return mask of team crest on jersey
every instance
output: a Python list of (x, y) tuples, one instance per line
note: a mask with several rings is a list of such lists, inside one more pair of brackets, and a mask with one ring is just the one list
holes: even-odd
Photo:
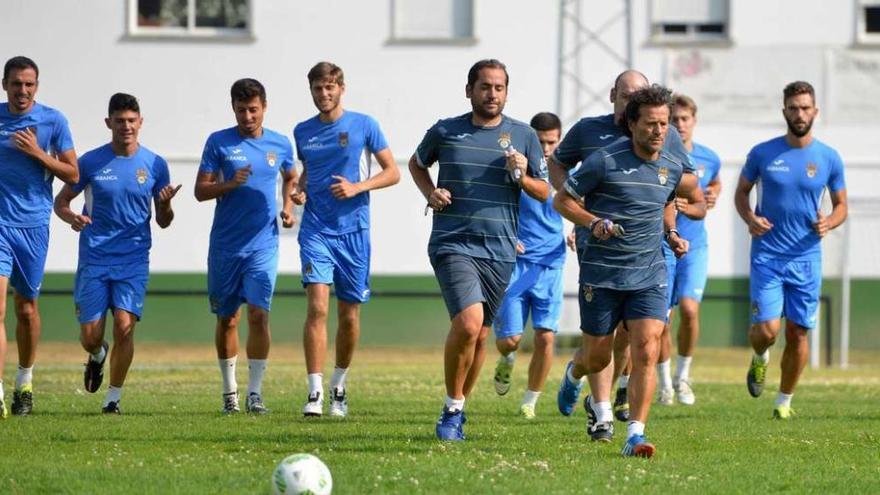
[(501, 132), (498, 141), (498, 143), (501, 148), (506, 150), (507, 148), (511, 146), (511, 137), (510, 133), (506, 132)]
[(267, 152), (266, 157), (268, 164), (270, 167), (274, 167), (276, 164), (277, 158), (277, 154), (274, 152)]
[(340, 146), (343, 147), (347, 147), (349, 142), (348, 132), (340, 132), (338, 136), (338, 141)]
[(817, 165), (813, 163), (808, 163), (806, 167), (806, 173), (808, 177), (809, 178), (813, 178), (816, 176), (817, 172)]
[(667, 167), (664, 166), (659, 168), (658, 173), (658, 179), (660, 184), (665, 186), (668, 180), (668, 176), (669, 172)]
[(136, 172), (137, 182), (142, 185), (146, 183), (147, 177), (147, 170), (142, 168), (140, 168), (136, 170)]
[(583, 297), (586, 302), (592, 302), (594, 295), (592, 286), (586, 285), (583, 288)]
[(304, 268), (303, 270), (303, 274), (306, 275), (311, 275), (313, 271), (313, 268), (311, 263), (307, 263)]
[(696, 174), (698, 178), (704, 178), (706, 169), (705, 165), (701, 164), (699, 164), (696, 169)]

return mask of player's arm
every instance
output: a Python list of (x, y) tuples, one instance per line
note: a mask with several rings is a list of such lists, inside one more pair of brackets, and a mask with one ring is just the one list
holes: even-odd
[(71, 149), (58, 153), (56, 157), (48, 153), (40, 147), (37, 139), (36, 134), (32, 128), (27, 128), (17, 132), (13, 136), (13, 142), (17, 149), (36, 160), (53, 175), (68, 184), (76, 184), (79, 179), (79, 171), (75, 149)]
[(689, 249), (689, 242), (685, 239), (681, 237), (676, 227), (676, 220), (678, 210), (674, 201), (669, 201), (664, 208), (664, 216), (663, 218), (665, 239), (668, 244), (677, 258), (683, 257)]
[(91, 224), (91, 219), (85, 215), (78, 214), (70, 208), (70, 203), (79, 193), (69, 184), (65, 184), (56, 196), (54, 200), (54, 211), (61, 220), (70, 225), (73, 230), (80, 233), (87, 225)]
[[(512, 173), (518, 171), (519, 183), (524, 192), (533, 198), (544, 203), (548, 198), (550, 193), (550, 187), (547, 181), (543, 178), (537, 178), (531, 177), (528, 173), (528, 162), (529, 158), (519, 151), (512, 150), (506, 152), (507, 167)], [(533, 138), (537, 141), (537, 137)]]
[(354, 183), (349, 182), (345, 177), (337, 175), (332, 176), (337, 182), (331, 185), (330, 190), (337, 199), (348, 199), (362, 193), (391, 186), (398, 183), (400, 179), (400, 172), (398, 167), (389, 148), (386, 148), (374, 154), (380, 166), (381, 170), (378, 174), (360, 182)]
[(761, 236), (770, 230), (773, 226), (766, 218), (756, 215), (752, 210), (749, 203), (749, 195), (755, 183), (741, 175), (738, 182), (736, 190), (734, 194), (734, 201), (737, 212), (742, 219), (747, 225), (752, 236)]
[(674, 209), (692, 219), (699, 220), (705, 218), (707, 209), (707, 204), (697, 178), (693, 173), (684, 173), (679, 184), (676, 189), (676, 197), (674, 201)]
[(817, 220), (814, 224), (814, 228), (819, 237), (823, 237), (831, 230), (835, 229), (845, 221), (848, 215), (848, 206), (846, 189), (841, 189), (830, 193), (830, 197), (832, 204), (832, 211), (830, 215), (826, 217), (821, 211), (817, 211)]
[[(600, 240), (608, 240), (613, 234), (609, 227), (610, 222), (606, 221), (590, 212), (583, 207), (583, 200), (572, 195), (570, 191), (565, 188), (554, 195), (553, 206), (560, 214), (564, 218), (579, 226), (584, 226), (591, 230), (593, 236)], [(571, 249), (575, 250), (573, 232), (572, 232)]]
[(294, 202), (292, 195), (297, 183), (297, 175), (294, 167), (287, 170), (282, 170), (282, 199), (283, 203), (280, 215), (284, 229), (293, 227), (295, 220), (293, 213)]
[(290, 193), (291, 198), (294, 204), (300, 206), (304, 205), (307, 199), (306, 189), (307, 187), (307, 168), (303, 161), (303, 169), (302, 174), (299, 175), (294, 182), (293, 187)]
[(201, 202), (218, 198), (230, 191), (237, 188), (246, 183), (251, 173), (251, 165), (250, 164), (237, 170), (231, 180), (221, 181), (218, 180), (218, 174), (210, 172), (204, 172), (200, 171), (197, 176), (194, 190), (196, 199)]
[(705, 195), (706, 202), (706, 206), (707, 210), (714, 208), (716, 204), (717, 199), (720, 195), (722, 188), (722, 184), (719, 176), (717, 176), (711, 180), (707, 186), (707, 189)]
[(163, 229), (169, 227), (174, 218), (174, 213), (171, 204), (173, 198), (181, 188), (182, 184), (176, 186), (169, 184), (161, 189), (158, 194), (154, 196), (154, 205), (156, 213), (156, 223)]
[(547, 160), (549, 179), (551, 184), (556, 191), (561, 191), (565, 182), (568, 177), (568, 172), (571, 168), (556, 159), (555, 155), (551, 155)]
[(437, 211), (441, 210), (452, 203), (451, 193), (446, 189), (436, 187), (428, 170), (420, 166), (417, 155), (413, 154), (409, 161), (408, 168), (415, 184), (426, 200), (429, 207)]

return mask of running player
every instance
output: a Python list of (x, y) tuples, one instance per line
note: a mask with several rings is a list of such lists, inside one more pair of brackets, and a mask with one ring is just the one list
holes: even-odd
[[(535, 405), (542, 391), (552, 363), (555, 334), (558, 330), (563, 297), (562, 269), (565, 259), (565, 244), (562, 218), (552, 206), (552, 196), (542, 203), (522, 192), (520, 196), (517, 253), (516, 264), (494, 324), (497, 348), (501, 354), (497, 362), (494, 377), (495, 390), (500, 395), (506, 395), (511, 385), (511, 374), (522, 335), (530, 313), (534, 330), (534, 348), (529, 367), (528, 385), (519, 410), (524, 419), (535, 418)], [(558, 146), (561, 136), (561, 122), (554, 113), (537, 113), (529, 124), (537, 133), (546, 160)]]
[[(369, 191), (390, 186), (399, 182), (400, 172), (378, 123), (371, 116), (343, 109), (341, 100), (346, 88), (342, 68), (328, 62), (319, 62), (307, 74), (312, 99), (319, 114), (295, 126), (294, 134), (298, 155), (303, 164), (302, 185), (296, 189), (297, 203), (305, 205), (299, 236), (303, 283), (307, 293), (308, 308), (304, 331), (304, 345), (309, 393), (303, 412), (304, 416), (322, 416), (324, 403), (323, 372), (327, 349), (327, 326), (330, 286), (335, 285), (338, 321), (335, 367), (330, 383), (331, 401), (329, 415), (344, 418), (348, 410), (346, 380), (360, 332), (360, 306), (369, 300), (370, 238)], [(375, 157), (382, 170), (373, 177), (370, 173), (371, 157)]]
[[(781, 382), (773, 413), (774, 418), (789, 419), (794, 413), (791, 404), (793, 393), (808, 358), (808, 331), (815, 326), (822, 280), (821, 259), (821, 238), (846, 220), (848, 210), (843, 163), (837, 151), (812, 136), (812, 126), (818, 113), (813, 86), (806, 82), (797, 81), (787, 85), (783, 92), (783, 115), (787, 124), (786, 134), (755, 146), (750, 152), (743, 168), (735, 194), (735, 203), (738, 213), (748, 226), (752, 238), (750, 271), (751, 325), (749, 335), (754, 354), (747, 376), (748, 392), (754, 397), (760, 396), (764, 387), (770, 348), (775, 342), (780, 330), (780, 316), (785, 317), (785, 346), (781, 361)], [(833, 211), (826, 217), (820, 209), (823, 191), (828, 188)], [(749, 206), (749, 194), (756, 182), (760, 187), (755, 211)]]
[(17, 56), (8, 60), (4, 66), (2, 85), (8, 100), (0, 105), (0, 418), (8, 417), (2, 379), (7, 347), (5, 321), (9, 285), (14, 289), (14, 307), (17, 320), (16, 335), (19, 362), (12, 402), (12, 414), (24, 416), (31, 413), (33, 405), (32, 377), (37, 345), (41, 331), (41, 322), (37, 300), (43, 278), (49, 238), (49, 221), (52, 205), (52, 183), (55, 176), (68, 184), (75, 184), (79, 178), (76, 154), (66, 118), (59, 111), (34, 101), (39, 85), (39, 70), (35, 62), (27, 57)]
[[(650, 85), (647, 79), (640, 71), (627, 70), (616, 76), (609, 95), (610, 101), (613, 105), (613, 114), (583, 118), (571, 128), (548, 163), (552, 184), (560, 191), (571, 170), (594, 152), (624, 137), (625, 133), (624, 113), (631, 94)], [(627, 394), (629, 359), (629, 337), (621, 325), (615, 333), (612, 383), (617, 380), (618, 386), (613, 407), (615, 417), (621, 421), (627, 421), (629, 413)], [(561, 383), (557, 401), (560, 412), (567, 416), (572, 414), (580, 393), (584, 371), (580, 368), (581, 356), (577, 352), (570, 365), (571, 375), (577, 380), (567, 381), (568, 367)], [(685, 158), (687, 154), (675, 129), (671, 129), (664, 143), (665, 150)], [(576, 249), (579, 261), (591, 234), (587, 228), (575, 225)]]
[(291, 228), (294, 222), (291, 194), (296, 180), (293, 151), (289, 138), (262, 126), (267, 105), (265, 88), (258, 80), (241, 78), (231, 86), (231, 105), (238, 125), (212, 133), (205, 145), (195, 185), (195, 196), (198, 201), (217, 199), (211, 233), (208, 260), (208, 287), (211, 311), (217, 315), (215, 341), (223, 387), (223, 411), (228, 414), (240, 412), (235, 374), (238, 351), (238, 331), (241, 303), (246, 301), (248, 328), (247, 349), (249, 376), (246, 404), (246, 412), (265, 415), (268, 411), (263, 402), (261, 389), (270, 347), (269, 311), (277, 273), (278, 247), (277, 205), (276, 194), (279, 171), (282, 178), (282, 209), (280, 216), (284, 228)]
[[(155, 205), (157, 225), (167, 228), (175, 217), (170, 202), (181, 186), (171, 186), (167, 161), (138, 143), (138, 134), (143, 122), (137, 98), (119, 92), (110, 98), (106, 123), (111, 132), (111, 142), (84, 154), (79, 161), (81, 170), (79, 183), (72, 185), (65, 185), (55, 199), (55, 213), (80, 234), (79, 259), (75, 285), (76, 314), (81, 326), (80, 342), (89, 355), (84, 371), (84, 389), (93, 394), (102, 385), (104, 364), (108, 354), (108, 345), (104, 340), (106, 311), (111, 309), (113, 317), (113, 350), (110, 354), (110, 383), (102, 408), (104, 414), (121, 414), (120, 401), (124, 382), (134, 354), (134, 326), (141, 319), (149, 273), (151, 199)], [(70, 201), (86, 190), (86, 203), (81, 215), (70, 209)]]
[(591, 155), (565, 183), (565, 193), (556, 194), (554, 205), (566, 219), (590, 229), (591, 235), (581, 259), (579, 298), (583, 336), (581, 368), (587, 373), (592, 393), (598, 400), (589, 395), (584, 402), (588, 417), (587, 431), (592, 440), (609, 442), (614, 431), (609, 399), (612, 387), (610, 368), (615, 328), (622, 320), (631, 334), (632, 372), (629, 385), (630, 416), (622, 455), (651, 457), (656, 449), (643, 436), (655, 384), (654, 368), (667, 310), (665, 261), (661, 245), (663, 233), (678, 257), (684, 255), (689, 244), (676, 233), (673, 200), (677, 195), (697, 204), (704, 200), (687, 160), (662, 149), (668, 130), (671, 103), (670, 92), (665, 88), (655, 85), (632, 94), (624, 112), (631, 139), (624, 139)]
[[(708, 259), (708, 238), (703, 219), (693, 219), (688, 216), (694, 208), (682, 199), (677, 199), (675, 205), (678, 212), (676, 220), (677, 227), (682, 237), (689, 241), (688, 255), (680, 260), (675, 257), (668, 245), (664, 244), (669, 280), (668, 290), (670, 314), (662, 336), (658, 368), (659, 404), (671, 405), (676, 398), (683, 405), (693, 405), (695, 401), (689, 374), (693, 353), (699, 334), (699, 309), (707, 279)], [(706, 209), (714, 208), (721, 190), (720, 161), (716, 153), (707, 147), (693, 141), (693, 130), (696, 124), (697, 105), (690, 97), (678, 94), (674, 96), (671, 122), (678, 131), (687, 150), (706, 201)], [(675, 376), (671, 377), (671, 328), (676, 304), (680, 308), (681, 320), (679, 326), (677, 342), (678, 352)]]
[[(506, 102), (509, 78), (505, 65), (494, 58), (476, 62), (469, 70), (465, 93), (473, 110), (460, 116), (440, 120), (429, 129), (409, 162), (409, 169), (416, 185), (428, 203), (426, 210), (434, 209), (433, 226), (428, 248), (428, 253), (451, 319), (451, 328), (445, 344), (444, 359), (446, 400), (434, 432), (440, 440), (463, 441), (464, 404), (476, 383), (486, 353), (486, 340), (516, 261), (518, 203), (522, 191), (541, 202), (547, 201), (549, 190), (541, 145), (534, 130), (524, 123), (511, 119), (502, 113)], [(436, 186), (427, 168), (436, 162), (440, 163)]]

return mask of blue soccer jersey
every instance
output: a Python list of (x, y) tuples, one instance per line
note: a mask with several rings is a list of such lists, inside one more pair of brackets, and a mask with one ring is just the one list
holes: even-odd
[(526, 250), (518, 258), (537, 264), (549, 267), (562, 267), (565, 260), (565, 245), (562, 216), (552, 207), (553, 199), (552, 193), (545, 202), (541, 202), (522, 192), (520, 196), (518, 238)]
[(336, 199), (329, 188), (339, 181), (333, 176), (341, 176), (353, 184), (370, 178), (371, 155), (386, 149), (388, 145), (377, 121), (367, 115), (346, 110), (341, 117), (335, 121), (326, 123), (316, 116), (297, 125), (294, 130), (297, 153), (303, 164), (306, 176), (306, 188), (307, 198), (300, 227), (300, 231), (339, 235), (369, 228), (369, 193), (363, 193), (348, 199)]
[(72, 189), (77, 193), (84, 192), (85, 202), (83, 214), (89, 216), (92, 222), (81, 232), (79, 244), (79, 259), (81, 264), (115, 265), (148, 261), (151, 244), (151, 231), (149, 223), (152, 216), (152, 201), (170, 181), (168, 166), (164, 159), (141, 145), (132, 157), (116, 156), (109, 143), (84, 154), (79, 160), (80, 180)]
[(28, 113), (20, 115), (9, 112), (7, 103), (0, 104), (0, 225), (16, 227), (35, 227), (48, 225), (53, 202), (52, 191), (53, 175), (38, 162), (16, 148), (13, 139), (14, 132), (30, 128), (34, 130), (40, 147), (47, 152), (57, 154), (72, 150), (74, 146), (66, 118), (58, 110), (36, 103)]
[(521, 187), (511, 178), (506, 165), (506, 149), (511, 146), (527, 157), (529, 176), (546, 180), (547, 172), (541, 145), (534, 130), (525, 123), (503, 116), (499, 125), (492, 127), (477, 127), (472, 122), (472, 114), (468, 113), (460, 116), (441, 120), (429, 129), (415, 152), (419, 166), (426, 168), (437, 162), (439, 166), (437, 186), (451, 192), (452, 203), (441, 211), (434, 211), (433, 226), (428, 248), (429, 255), (456, 254), (505, 262), (515, 262)]
[[(623, 127), (615, 123), (613, 113), (604, 116), (583, 118), (576, 123), (566, 134), (554, 153), (555, 160), (566, 168), (570, 170), (585, 160), (594, 152), (622, 139), (627, 139)], [(670, 125), (663, 150), (677, 161), (684, 164), (686, 171), (693, 171), (693, 167), (689, 162), (688, 153), (677, 130)], [(590, 235), (589, 229), (578, 225), (575, 230), (579, 257)]]
[(583, 198), (586, 209), (595, 215), (609, 219), (625, 228), (625, 235), (602, 241), (590, 236), (581, 257), (580, 284), (619, 290), (635, 290), (667, 284), (667, 273), (661, 243), (663, 239), (663, 215), (665, 206), (673, 197), (685, 169), (681, 159), (662, 150), (657, 161), (646, 161), (634, 154), (631, 140), (625, 139), (592, 154), (565, 183), (566, 192), (576, 198)]
[[(696, 176), (703, 193), (707, 192), (708, 184), (717, 178), (720, 170), (720, 159), (714, 151), (698, 143), (694, 143), (690, 158), (691, 163), (694, 167)], [(708, 245), (708, 239), (704, 219), (694, 220), (679, 212), (676, 218), (676, 227), (681, 237), (688, 240), (691, 248), (703, 247)]]
[(210, 249), (228, 253), (244, 253), (277, 246), (278, 228), (277, 222), (278, 208), (276, 197), (279, 172), (292, 170), (294, 157), (290, 140), (283, 135), (264, 128), (262, 137), (254, 138), (240, 136), (237, 126), (212, 133), (205, 144), (199, 172), (217, 174), (219, 180), (231, 180), (237, 170), (251, 165), (251, 174), (246, 183), (227, 192), (217, 199), (210, 239)]
[(752, 183), (758, 182), (758, 199), (755, 210), (756, 215), (764, 217), (773, 225), (770, 231), (759, 237), (753, 237), (751, 252), (753, 258), (761, 254), (781, 258), (803, 260), (821, 260), (821, 240), (814, 229), (823, 191), (826, 187), (833, 192), (845, 189), (844, 167), (841, 158), (835, 150), (816, 139), (803, 149), (790, 147), (783, 136), (760, 144), (751, 149), (741, 175)]

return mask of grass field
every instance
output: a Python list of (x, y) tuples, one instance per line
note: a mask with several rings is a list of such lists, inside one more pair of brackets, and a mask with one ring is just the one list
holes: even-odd
[[(435, 442), (432, 431), (443, 393), (439, 350), (365, 348), (359, 355), (349, 380), (350, 416), (344, 420), (306, 420), (298, 413), (307, 392), (300, 349), (288, 344), (275, 346), (263, 394), (272, 413), (266, 417), (221, 416), (219, 375), (211, 347), (204, 345), (141, 343), (122, 400), (123, 417), (103, 417), (98, 414), (104, 390), (93, 395), (82, 392), (82, 353), (75, 344), (47, 342), (42, 346), (35, 375), (35, 414), (26, 418), (12, 417), (0, 423), (0, 493), (269, 493), (272, 468), (286, 455), (298, 452), (316, 453), (333, 472), (335, 493), (764, 493), (880, 493), (880, 366), (876, 354), (862, 359), (876, 364), (849, 370), (807, 370), (794, 402), (799, 415), (791, 422), (773, 421), (770, 415), (778, 381), (778, 350), (771, 356), (773, 363), (763, 398), (748, 398), (743, 381), (748, 354), (741, 350), (701, 350), (693, 366), (697, 406), (654, 407), (647, 434), (660, 450), (653, 460), (620, 458), (623, 424), (611, 445), (596, 445), (586, 440), (582, 408), (570, 419), (556, 413), (555, 391), (566, 357), (558, 357), (538, 409), (538, 419), (530, 423), (515, 416), (525, 379), (527, 356), (520, 356), (514, 375), (514, 387), (507, 398), (496, 398), (491, 383), (491, 364), (487, 364), (475, 395), (468, 402), (467, 442), (453, 445)], [(247, 366), (239, 362), (239, 387), (245, 387)], [(5, 376), (13, 378), (13, 363), (9, 363)]]

